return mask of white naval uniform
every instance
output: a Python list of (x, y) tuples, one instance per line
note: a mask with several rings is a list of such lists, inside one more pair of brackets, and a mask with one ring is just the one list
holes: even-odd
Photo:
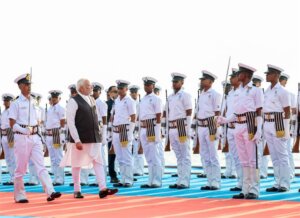
[[(190, 185), (191, 163), (191, 158), (190, 141), (189, 137), (185, 142), (181, 143), (179, 140), (178, 130), (177, 128), (173, 129), (169, 128), (169, 136), (170, 144), (175, 153), (177, 161), (177, 175), (178, 173), (177, 185), (183, 185), (189, 187)], [(192, 102), (191, 95), (186, 92), (182, 89), (176, 93), (172, 93), (168, 98), (168, 106), (169, 114), (168, 121), (174, 121), (180, 119), (186, 118), (186, 111), (192, 109)]]
[[(264, 134), (267, 144), (268, 144), (274, 171), (274, 176), (275, 182), (274, 187), (277, 188), (283, 187), (289, 189), (290, 187), (290, 170), (288, 150), (287, 143), (288, 139), (284, 137), (282, 138), (277, 138), (276, 135), (275, 122), (264, 122)], [(283, 108), (290, 106), (290, 95), (278, 82), (271, 90), (271, 86), (266, 90), (264, 100), (263, 111), (264, 113), (277, 112), (284, 112)]]
[[(198, 136), (200, 145), (200, 155), (203, 157), (205, 165), (207, 178), (207, 182), (206, 186), (220, 188), (221, 178), (221, 169), (219, 161), (218, 152), (217, 154), (218, 148), (218, 140), (210, 141), (209, 127), (204, 127), (198, 126)], [(209, 90), (201, 92), (198, 103), (197, 119), (204, 119), (215, 116), (215, 112), (220, 112), (221, 109), (220, 106), (221, 95), (214, 90), (215, 89), (210, 88)]]
[[(14, 197), (17, 202), (22, 199), (26, 199), (25, 188), (24, 189), (23, 176), (25, 175), (29, 159), (33, 162), (39, 178), (47, 195), (50, 196), (54, 192), (55, 192), (49, 175), (47, 170), (44, 165), (43, 147), (40, 136), (36, 134), (32, 135), (27, 135), (14, 133), (14, 151), (16, 163), (15, 177), (14, 182)], [(26, 125), (35, 126), (38, 124), (37, 113), (36, 107), (33, 105), (34, 101), (32, 98), (30, 101), (21, 94), (18, 99), (14, 101), (11, 105), (10, 109), (9, 118), (15, 120), (17, 124), (22, 125)], [(30, 104), (30, 110), (28, 109)]]
[[(133, 138), (133, 160), (134, 164), (133, 169), (133, 174), (138, 174), (143, 175), (144, 173), (144, 155), (142, 154), (138, 154), (139, 146), (139, 140), (135, 138), (134, 140)], [(136, 102), (137, 110), (137, 117), (139, 117), (139, 101), (137, 100), (133, 100)], [(140, 137), (139, 135), (138, 137)]]
[[(81, 190), (80, 180), (82, 183), (81, 176), (81, 172), (84, 168), (88, 173), (93, 166), (94, 169), (99, 189), (100, 190), (106, 189), (106, 174), (104, 174), (103, 167), (104, 161), (102, 158), (101, 143), (83, 143), (83, 149), (79, 151), (76, 147), (75, 143), (80, 142), (79, 135), (75, 125), (75, 119), (76, 113), (78, 109), (78, 105), (76, 101), (72, 97), (68, 103), (66, 114), (68, 126), (70, 134), (74, 141), (74, 143), (69, 143), (69, 148), (66, 153), (61, 162), (60, 166), (72, 166), (72, 174), (74, 185), (74, 192), (80, 192)], [(90, 107), (96, 107), (95, 100), (88, 96), (83, 95), (80, 93), (78, 93), (85, 101)]]
[[(115, 153), (119, 164), (121, 179), (120, 183), (124, 184), (127, 183), (133, 185), (133, 166), (132, 145), (132, 141), (129, 137), (127, 146), (123, 147), (120, 142), (119, 133), (113, 132), (112, 145), (113, 143)], [(113, 126), (117, 126), (125, 124), (130, 125), (130, 116), (136, 114), (136, 105), (133, 99), (127, 95), (121, 100), (119, 96), (115, 101), (113, 109)]]
[[(102, 119), (103, 117), (107, 117), (107, 113), (108, 107), (106, 103), (102, 100), (99, 98), (95, 100), (96, 104), (96, 106), (98, 117), (98, 121), (99, 125), (101, 122), (101, 127), (103, 124)], [(103, 169), (105, 176), (107, 173), (106, 158), (108, 154), (107, 153), (107, 145), (102, 143), (100, 144), (102, 144), (101, 148), (101, 152), (103, 161)], [(102, 129), (103, 128), (99, 127), (100, 131), (102, 131)]]
[[(14, 148), (9, 146), (7, 136), (3, 136), (2, 134), (2, 139), (1, 141), (5, 156), (5, 159), (10, 178), (9, 182), (13, 182), (14, 180), (14, 173), (16, 165), (15, 164)], [(9, 108), (4, 110), (1, 116), (1, 129), (4, 130), (8, 128), (10, 128), (9, 121)], [(1, 155), (1, 151), (0, 153)]]
[[(53, 145), (53, 136), (50, 136), (46, 135), (46, 144), (48, 149), (51, 162), (52, 170), (53, 170), (54, 178), (53, 182), (56, 183), (64, 184), (64, 168), (59, 166), (61, 161), (63, 157), (63, 146), (61, 143), (59, 148), (55, 148)], [(64, 119), (65, 119), (65, 110), (59, 103), (55, 105), (53, 105), (48, 109), (47, 114), (47, 119), (45, 124), (46, 130), (50, 130), (56, 128), (60, 128), (61, 126), (60, 121)]]
[[(37, 171), (34, 164), (32, 160), (30, 158), (28, 166), (29, 172), (29, 181), (27, 182), (34, 184), (39, 184), (39, 180), (38, 178)], [(40, 123), (44, 121), (45, 113), (44, 109), (42, 107), (35, 105), (36, 112), (37, 114), (37, 118), (39, 125), (39, 128), (42, 128), (42, 125), (41, 127)], [(39, 135), (42, 137), (44, 137), (41, 134)]]
[[(160, 149), (161, 136), (159, 141), (151, 142), (147, 141), (146, 128), (141, 128), (140, 133), (140, 138), (143, 149), (148, 165), (149, 176), (148, 179), (148, 186), (154, 185), (161, 186), (162, 180), (162, 165)], [(141, 122), (145, 120), (152, 119), (156, 119), (156, 114), (162, 113), (162, 103), (160, 98), (153, 93), (146, 95), (141, 99), (140, 105), (140, 112), (139, 117)]]
[[(256, 143), (249, 139), (247, 123), (242, 124), (236, 123), (235, 128), (234, 135), (235, 141), (237, 148), (240, 162), (243, 168), (243, 182), (242, 193), (246, 196), (249, 192), (259, 196), (259, 179), (256, 170)], [(256, 112), (257, 109), (262, 107), (263, 101), (263, 94), (262, 90), (254, 86), (252, 82), (250, 82), (244, 86), (241, 84), (234, 94), (234, 113), (239, 115), (248, 112)]]
[[(291, 182), (292, 182), (295, 176), (295, 166), (293, 154), (292, 152), (294, 143), (294, 138), (292, 137), (291, 136), (288, 140), (287, 144), (288, 150), (289, 159), (290, 167), (290, 174)], [(296, 97), (292, 92), (289, 92), (290, 96), (291, 104), (291, 109), (293, 108), (297, 108), (297, 104)], [(292, 118), (292, 113), (291, 116)]]
[[(227, 130), (227, 139), (229, 147), (229, 151), (231, 154), (235, 167), (237, 175), (237, 186), (235, 187), (242, 188), (243, 180), (243, 170), (240, 161), (237, 148), (236, 143), (234, 136), (235, 128), (235, 123), (231, 124), (226, 124), (228, 125)], [(233, 108), (234, 100), (234, 95), (236, 91), (235, 89), (232, 89), (228, 94), (226, 101), (226, 117), (228, 117), (232, 116), (233, 113), (234, 115), (234, 106)]]

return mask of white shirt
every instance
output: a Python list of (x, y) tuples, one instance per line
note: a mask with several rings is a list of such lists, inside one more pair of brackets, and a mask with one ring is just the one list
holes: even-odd
[(96, 105), (98, 117), (98, 121), (101, 121), (102, 123), (102, 117), (107, 117), (107, 113), (108, 107), (106, 103), (99, 98), (97, 99), (96, 100)]
[(210, 89), (205, 92), (206, 91), (202, 91), (199, 97), (198, 105), (197, 118), (200, 119), (204, 119), (210, 117), (215, 116), (215, 112), (220, 111), (221, 97), (221, 95), (211, 88)]
[[(29, 104), (29, 100), (26, 97), (21, 94), (20, 94), (19, 98), (14, 101), (11, 105), (10, 107), (9, 118), (15, 120), (17, 124), (25, 125), (36, 126), (38, 123), (38, 111), (34, 104), (34, 100), (31, 96), (30, 102)], [(29, 107), (30, 109), (30, 122), (29, 119)]]
[[(76, 113), (78, 109), (78, 105), (76, 101), (72, 98), (71, 98), (68, 103), (67, 106), (66, 115), (69, 131), (75, 143), (80, 142), (80, 140), (78, 132), (75, 125), (75, 119)], [(94, 99), (93, 100), (90, 96), (82, 95), (82, 94), (78, 92), (79, 95), (92, 107), (96, 107)]]
[(187, 93), (181, 89), (181, 90), (176, 93), (171, 94), (168, 98), (168, 108), (169, 110), (168, 117), (169, 115), (168, 120), (171, 121), (179, 119), (186, 118), (186, 111), (192, 109), (192, 102), (191, 95)]
[(297, 99), (295, 94), (291, 92), (289, 92), (290, 94), (291, 104), (291, 108), (297, 108)]
[(236, 90), (232, 89), (228, 94), (225, 102), (226, 108), (225, 106), (226, 110), (226, 117), (230, 117), (233, 113), (234, 115), (234, 96), (237, 89)]
[(281, 86), (279, 82), (272, 88), (269, 86), (265, 93), (264, 98), (263, 112), (265, 113), (272, 112), (284, 112), (283, 108), (287, 107), (291, 105), (290, 96), (289, 92)]
[(160, 98), (153, 93), (149, 93), (151, 94), (146, 95), (141, 99), (140, 106), (140, 120), (152, 119), (156, 118), (156, 114), (161, 113), (162, 113), (162, 102)]
[(116, 126), (123, 124), (129, 124), (130, 122), (130, 116), (136, 114), (136, 104), (134, 100), (130, 97), (126, 95), (121, 101), (120, 96), (115, 100), (115, 102), (113, 110), (113, 125)]
[(65, 110), (61, 105), (57, 104), (55, 105), (50, 107), (47, 112), (46, 129), (60, 128), (59, 127), (61, 126), (60, 123), (61, 120), (65, 119)]
[(6, 109), (2, 112), (1, 119), (1, 129), (5, 129), (10, 128), (9, 119), (9, 109), (10, 108)]
[(237, 114), (242, 114), (248, 112), (253, 112), (262, 107), (263, 105), (263, 93), (262, 89), (254, 86), (252, 82), (249, 82), (244, 88), (241, 83), (240, 87), (235, 91), (234, 96), (234, 112)]
[(40, 106), (35, 105), (35, 106), (37, 112), (37, 116), (38, 122), (46, 121), (45, 120), (45, 110)]

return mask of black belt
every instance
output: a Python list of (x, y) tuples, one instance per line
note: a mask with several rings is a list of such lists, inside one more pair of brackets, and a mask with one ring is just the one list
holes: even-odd
[[(35, 126), (31, 126), (18, 124), (23, 128), (30, 128), (31, 130), (31, 131), (30, 135), (34, 135), (38, 133), (38, 126), (37, 125)], [(16, 134), (17, 134), (26, 135), (20, 132), (16, 132)]]

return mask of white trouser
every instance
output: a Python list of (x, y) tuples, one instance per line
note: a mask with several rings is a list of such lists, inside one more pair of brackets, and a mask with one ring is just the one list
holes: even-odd
[(162, 175), (164, 175), (165, 168), (165, 164), (164, 149), (165, 141), (163, 138), (162, 140), (159, 144), (159, 153), (161, 161), (162, 167)]
[(253, 141), (249, 140), (249, 137), (247, 128), (247, 124), (240, 124), (236, 123), (235, 128), (234, 134), (235, 144), (236, 144), (240, 162), (242, 167), (243, 167), (243, 180), (242, 193), (246, 195), (246, 194), (251, 193), (258, 195), (259, 195), (259, 176), (256, 169), (256, 145)]
[(234, 162), (237, 175), (237, 186), (238, 188), (242, 188), (243, 178), (243, 172), (242, 167), (240, 163), (237, 147), (235, 142), (234, 133), (235, 130), (233, 129), (228, 128), (227, 133), (227, 139), (229, 147), (229, 152), (231, 153), (233, 161)]
[(55, 183), (59, 183), (63, 184), (64, 182), (64, 168), (62, 167), (60, 167), (60, 163), (63, 157), (63, 146), (58, 147), (60, 148), (55, 148), (53, 145), (53, 137), (51, 136), (47, 136), (46, 139), (46, 144), (48, 149), (51, 162), (52, 170), (53, 170), (54, 178), (53, 182)]
[(263, 155), (264, 149), (266, 145), (265, 141), (264, 140), (262, 141), (257, 145), (258, 151), (258, 163), (260, 171), (260, 176), (267, 177), (268, 175), (268, 165), (269, 157), (268, 155), (266, 156)]
[(15, 177), (14, 186), (14, 197), (16, 201), (23, 199), (26, 199), (25, 188), (24, 189), (23, 177), (26, 173), (27, 166), (30, 159), (33, 163), (35, 167), (38, 176), (42, 184), (44, 189), (49, 197), (54, 190), (50, 177), (47, 170), (44, 165), (43, 148), (42, 142), (38, 135), (33, 135), (29, 136), (18, 134), (14, 134), (14, 151), (16, 163)]
[[(106, 189), (106, 176), (104, 173), (103, 166), (104, 165), (99, 163), (94, 160), (93, 163), (93, 167), (96, 175), (96, 179), (100, 190)], [(81, 192), (81, 188), (80, 181), (81, 181), (80, 177), (81, 173), (79, 172), (83, 170), (79, 167), (72, 167), (72, 176), (74, 184), (74, 192)]]
[(29, 181), (27, 182), (35, 184), (39, 184), (38, 174), (34, 163), (30, 158), (28, 165), (29, 177)]
[(290, 137), (287, 142), (288, 153), (289, 157), (290, 171), (290, 178), (292, 182), (295, 176), (295, 166), (294, 159), (292, 151), (294, 143), (294, 139), (291, 137)]
[(2, 136), (2, 144), (5, 156), (6, 163), (10, 176), (10, 180), (8, 181), (13, 182), (14, 180), (14, 176), (15, 166), (16, 168), (15, 164), (14, 147), (10, 148), (8, 143), (7, 136)]
[(276, 136), (275, 123), (273, 122), (265, 122), (264, 125), (264, 134), (267, 144), (268, 144), (272, 162), (273, 164), (275, 183), (274, 187), (278, 188), (280, 187), (284, 187), (288, 189), (290, 188), (290, 170), (289, 159), (287, 143), (287, 139), (283, 138), (277, 138)]
[[(0, 185), (2, 182), (2, 161), (0, 158)], [(2, 147), (0, 144), (0, 156), (2, 152)]]
[(146, 130), (146, 128), (142, 128), (140, 132), (140, 137), (142, 145), (146, 160), (147, 160), (149, 173), (148, 181), (148, 185), (156, 185), (161, 186), (162, 180), (162, 166), (160, 152), (160, 143), (150, 142), (147, 141)]
[(89, 176), (91, 169), (83, 168), (80, 170), (80, 182), (85, 184), (89, 184)]
[[(106, 158), (107, 160), (106, 156), (107, 158), (107, 148), (105, 144), (104, 146), (101, 142), (101, 154), (103, 162), (102, 168), (103, 170), (103, 175), (105, 175), (105, 179), (106, 179), (107, 171)], [(90, 173), (94, 173), (96, 175), (96, 173), (94, 169), (92, 169), (91, 168)], [(98, 180), (97, 175), (95, 178), (95, 182), (93, 182), (97, 184), (98, 182)]]
[(190, 186), (191, 165), (191, 155), (190, 146), (190, 142), (189, 138), (186, 142), (182, 143), (179, 141), (178, 130), (176, 129), (170, 129), (169, 132), (169, 137), (171, 146), (176, 156), (177, 162), (177, 175), (178, 173), (177, 185), (181, 185)]
[(144, 159), (143, 154), (138, 154), (139, 146), (139, 142), (137, 140), (133, 140), (133, 159), (134, 163), (133, 168), (133, 172), (134, 174), (138, 174), (143, 175), (144, 173)]
[(120, 171), (121, 179), (121, 183), (124, 184), (126, 183), (133, 184), (133, 164), (132, 147), (132, 143), (130, 140), (127, 145), (123, 147), (122, 146), (120, 142), (119, 133), (115, 133), (114, 131), (113, 136), (112, 143), (114, 147), (114, 150), (116, 155), (116, 159), (118, 160)]
[(227, 151), (225, 154), (225, 159), (226, 169), (224, 174), (227, 178), (228, 177), (236, 175), (236, 170), (234, 160), (232, 155), (230, 151), (230, 149), (228, 153)]
[(199, 127), (198, 130), (198, 135), (200, 146), (200, 153), (201, 157), (203, 157), (205, 165), (207, 177), (207, 186), (213, 186), (219, 188), (220, 188), (221, 182), (221, 169), (220, 165), (217, 151), (218, 145), (218, 140), (210, 141), (209, 130), (209, 128), (205, 127)]

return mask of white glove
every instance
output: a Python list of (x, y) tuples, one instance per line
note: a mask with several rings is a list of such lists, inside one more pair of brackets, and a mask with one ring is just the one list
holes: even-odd
[(261, 116), (259, 116), (256, 118), (257, 124), (257, 129), (256, 134), (255, 134), (253, 139), (251, 140), (253, 141), (257, 144), (259, 144), (262, 138), (262, 125), (263, 121)]
[(232, 115), (226, 118), (221, 116), (218, 116), (217, 119), (217, 124), (221, 125), (219, 124), (225, 124), (236, 121), (236, 116), (237, 115), (233, 114)]
[(192, 130), (191, 126), (192, 124), (192, 120), (191, 116), (187, 116), (187, 125), (186, 130), (188, 138), (191, 138), (192, 134)]
[(291, 138), (290, 137), (290, 119), (284, 119), (283, 123), (284, 121), (284, 128), (285, 134), (284, 138), (287, 139)]
[(31, 132), (29, 128), (24, 128), (19, 125), (20, 124), (15, 123), (13, 127), (13, 131), (15, 132), (19, 132), (25, 135), (30, 135), (31, 133)]
[(103, 146), (107, 144), (107, 125), (103, 125), (102, 128), (102, 144)]
[(218, 128), (217, 126), (216, 139), (222, 139), (223, 137), (223, 131), (221, 126), (219, 126)]
[(60, 144), (63, 145), (65, 144), (66, 140), (66, 138), (65, 133), (61, 133), (60, 136)]
[(161, 124), (159, 123), (157, 123), (154, 128), (155, 132), (155, 141), (156, 143), (160, 143), (161, 141)]
[(135, 127), (135, 123), (134, 122), (130, 122), (129, 127), (128, 136), (128, 140), (131, 141), (133, 140), (133, 134)]

